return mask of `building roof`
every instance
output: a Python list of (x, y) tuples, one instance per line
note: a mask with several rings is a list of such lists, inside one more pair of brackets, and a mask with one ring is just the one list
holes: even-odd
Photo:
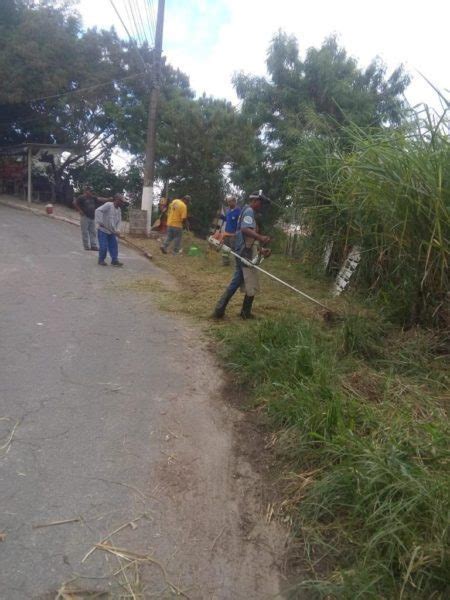
[(13, 145), (0, 146), (0, 154), (6, 155), (11, 154), (19, 154), (24, 152), (29, 149), (34, 150), (57, 150), (61, 152), (70, 152), (76, 149), (72, 146), (57, 144), (49, 144), (35, 143), (31, 142), (29, 143), (25, 143)]

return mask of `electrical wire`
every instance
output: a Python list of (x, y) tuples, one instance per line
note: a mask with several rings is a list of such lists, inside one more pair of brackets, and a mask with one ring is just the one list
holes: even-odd
[[(126, 15), (126, 19), (128, 23), (132, 25), (133, 23), (133, 17), (130, 11), (128, 4), (125, 1), (124, 4), (124, 8)], [(130, 32), (136, 37), (137, 37), (135, 32), (134, 31)], [(128, 33), (128, 36), (130, 40), (133, 39), (129, 36), (132, 34)], [(131, 30), (131, 25), (130, 28)]]
[(145, 8), (145, 12), (147, 19), (149, 30), (151, 34), (152, 46), (156, 45), (155, 44), (156, 32), (156, 21), (157, 7), (156, 9), (153, 0), (143, 0)]
[[(22, 101), (21, 104), (26, 103), (41, 102), (53, 99), (58, 99), (73, 94), (92, 90), (108, 85), (122, 82), (133, 79), (139, 76), (145, 76), (147, 73), (141, 72), (122, 78), (89, 86), (75, 90), (71, 90), (64, 93), (38, 98), (27, 99)], [(35, 115), (31, 117), (22, 119), (9, 119), (0, 121), (0, 125), (7, 124), (16, 121), (23, 123), (31, 122), (49, 117), (48, 113), (39, 115)]]
[(151, 35), (152, 47), (154, 46), (156, 29), (156, 19), (154, 6), (154, 2), (151, 0), (144, 0), (145, 10), (147, 16), (147, 20), (149, 28)]
[(46, 101), (53, 99), (58, 99), (65, 96), (92, 90), (101, 87), (112, 84), (119, 83), (125, 81), (130, 80), (139, 76), (143, 76), (146, 74), (144, 72), (140, 72), (121, 78), (107, 81), (82, 88), (71, 90), (57, 94), (47, 96), (43, 97), (26, 99), (22, 100), (19, 104), (38, 102)]
[(145, 24), (145, 18), (142, 13), (141, 6), (141, 0), (134, 0), (134, 3), (136, 6), (137, 17), (139, 22), (142, 29), (143, 35), (146, 42), (149, 47), (151, 45), (149, 31), (148, 33), (148, 29)]
[(130, 33), (121, 15), (116, 7), (114, 3), (114, 0), (109, 0), (109, 1), (113, 8), (122, 25), (130, 40), (130, 41), (134, 39), (133, 38)]
[(128, 36), (130, 41), (136, 49), (137, 54), (144, 67), (145, 71), (149, 70), (148, 69), (148, 65), (145, 62), (140, 51), (136, 44), (127, 27), (113, 0), (109, 0), (116, 14), (123, 26)]
[(135, 2), (132, 2), (132, 0), (128, 0), (128, 4), (134, 27), (135, 34), (141, 45), (144, 43), (144, 39), (143, 33), (140, 27), (139, 19), (136, 8)]

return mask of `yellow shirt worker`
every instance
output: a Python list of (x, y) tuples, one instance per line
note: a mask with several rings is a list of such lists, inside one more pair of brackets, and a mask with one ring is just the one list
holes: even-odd
[(160, 249), (163, 254), (167, 254), (168, 247), (173, 241), (173, 254), (181, 254), (181, 244), (183, 228), (183, 225), (187, 218), (188, 206), (191, 199), (190, 196), (183, 196), (183, 199), (175, 199), (169, 204), (167, 222), (167, 235)]
[(187, 206), (182, 199), (174, 199), (170, 204), (168, 210), (168, 214), (167, 225), (171, 227), (176, 227), (181, 228), (183, 225), (183, 221), (185, 221), (187, 217)]

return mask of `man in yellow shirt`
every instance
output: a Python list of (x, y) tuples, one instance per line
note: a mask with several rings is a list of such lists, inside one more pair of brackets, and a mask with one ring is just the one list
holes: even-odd
[(173, 253), (176, 254), (181, 254), (181, 245), (183, 226), (186, 222), (187, 218), (187, 209), (191, 199), (191, 197), (187, 195), (180, 199), (175, 199), (169, 204), (167, 220), (167, 236), (160, 248), (162, 253), (167, 254), (167, 250), (172, 241), (174, 242)]

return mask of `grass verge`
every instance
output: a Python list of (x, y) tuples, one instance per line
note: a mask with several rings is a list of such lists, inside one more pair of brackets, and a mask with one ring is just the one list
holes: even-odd
[[(404, 331), (387, 323), (350, 296), (330, 302), (344, 316), (332, 329), (316, 317), (315, 309), (267, 280), (263, 281), (264, 294), (257, 301), (257, 310), (269, 318), (253, 323), (237, 323), (238, 306), (231, 306), (230, 317), (217, 325), (206, 320), (232, 271), (222, 269), (219, 255), (207, 253), (204, 245), (202, 257), (156, 257), (156, 261), (170, 271), (180, 283), (179, 290), (160, 293), (161, 304), (168, 310), (184, 312), (205, 323), (218, 341), (219, 354), (238, 385), (242, 386), (274, 433), (275, 449), (280, 462), (282, 496), (279, 512), (291, 522), (299, 554), (309, 560), (310, 578), (292, 586), (291, 598), (301, 598), (307, 588), (317, 598), (401, 598), (447, 598), (449, 588), (448, 518), (449, 514), (448, 433), (446, 410), (448, 371), (443, 336), (418, 329)], [(274, 258), (268, 268), (320, 300), (330, 301), (326, 288), (301, 274), (297, 262)]]

